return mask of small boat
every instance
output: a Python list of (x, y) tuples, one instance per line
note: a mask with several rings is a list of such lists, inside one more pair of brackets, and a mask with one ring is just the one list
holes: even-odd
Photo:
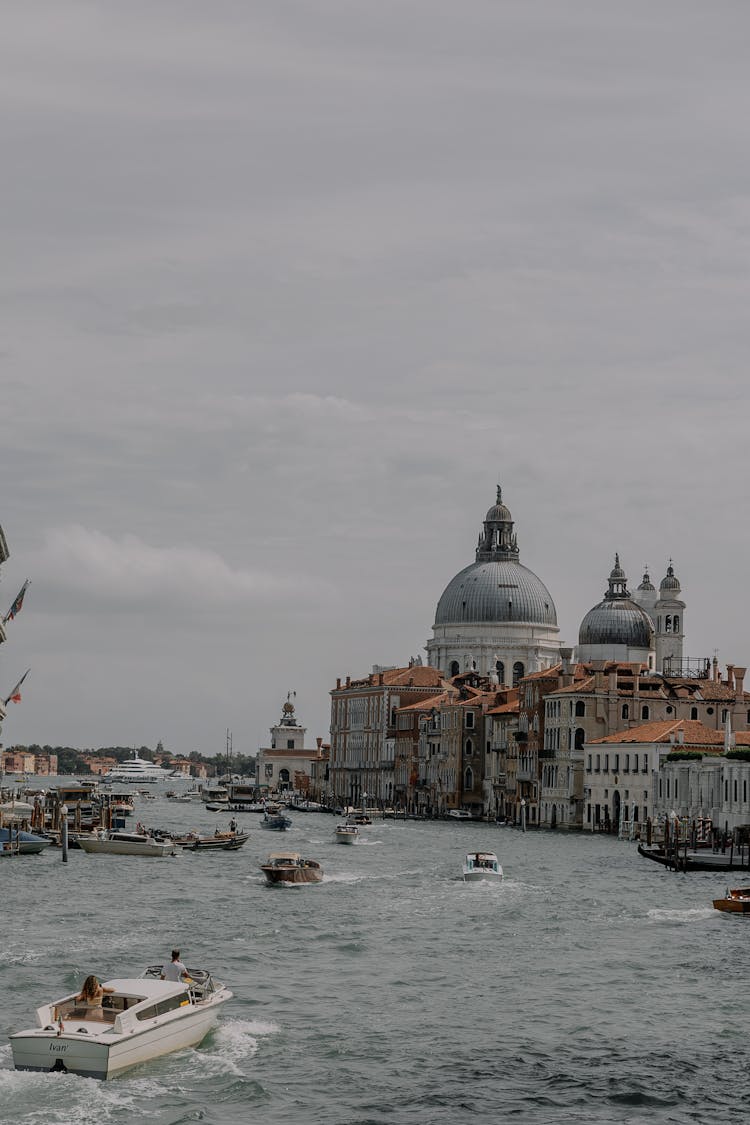
[(713, 904), (714, 908), (720, 911), (728, 913), (745, 914), (750, 914), (750, 887), (727, 889), (725, 897), (713, 900)]
[(335, 834), (337, 842), (343, 844), (354, 844), (357, 840), (359, 836), (359, 828), (356, 824), (342, 823), (335, 826)]
[(479, 851), (466, 854), (462, 873), (464, 881), (500, 881), (503, 877), (503, 871), (495, 854), (491, 852)]
[(52, 844), (48, 838), (24, 831), (18, 831), (14, 828), (4, 827), (0, 829), (0, 846), (10, 845), (15, 854), (37, 854), (44, 850)]
[(320, 864), (316, 861), (302, 858), (298, 853), (290, 852), (270, 853), (267, 861), (260, 866), (269, 884), (298, 884), (321, 883), (323, 876), (323, 872)]
[(361, 813), (352, 813), (347, 818), (346, 824), (350, 826), (363, 827), (367, 827), (372, 826), (372, 819), (365, 813), (359, 812)]
[(473, 818), (471, 813), (465, 809), (450, 809), (447, 814), (448, 818), (458, 820), (472, 820)]
[(117, 978), (103, 982), (105, 993), (100, 1007), (81, 1006), (74, 993), (36, 1009), (37, 1027), (10, 1035), (14, 1067), (19, 1070), (68, 1072), (92, 1078), (110, 1079), (133, 1066), (186, 1047), (197, 1046), (216, 1023), (220, 1006), (233, 995), (222, 983), (214, 982), (208, 970), (189, 969), (190, 982), (169, 982), (160, 979), (161, 966), (152, 966), (139, 978)]
[(175, 838), (173, 842), (186, 850), (219, 850), (228, 851), (237, 850), (245, 844), (249, 838), (249, 833), (221, 832), (216, 831), (213, 835), (202, 836), (195, 833), (190, 833), (183, 837)]
[(266, 812), (260, 822), (262, 828), (278, 831), (286, 831), (292, 824), (292, 820), (280, 813), (270, 815)]
[(105, 830), (94, 836), (88, 837), (80, 836), (77, 841), (82, 850), (89, 854), (105, 854), (160, 857), (177, 855), (177, 849), (172, 839), (158, 840), (149, 834), (127, 832), (120, 830)]

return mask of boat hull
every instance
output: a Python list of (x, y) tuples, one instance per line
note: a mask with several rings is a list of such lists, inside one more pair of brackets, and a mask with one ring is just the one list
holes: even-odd
[[(92, 1032), (97, 1027), (88, 1021), (70, 1020), (60, 1036), (56, 1030), (36, 1029), (18, 1033), (10, 1037), (15, 1070), (64, 1071), (102, 1080), (113, 1078), (127, 1069), (178, 1050), (199, 1045), (218, 1020), (218, 1003), (206, 1009), (194, 1012), (159, 1026), (142, 1030), (109, 1043), (94, 1039)], [(67, 1030), (71, 1025), (84, 1031)]]
[(262, 866), (262, 869), (270, 885), (286, 884), (293, 885), (298, 885), (320, 883), (322, 880), (322, 872), (319, 871), (315, 873), (303, 870), (297, 871), (281, 871), (272, 869)]
[(78, 842), (80, 848), (89, 854), (100, 854), (157, 857), (172, 856), (177, 855), (177, 850), (172, 842), (149, 841), (145, 842), (134, 842), (96, 839), (79, 837)]

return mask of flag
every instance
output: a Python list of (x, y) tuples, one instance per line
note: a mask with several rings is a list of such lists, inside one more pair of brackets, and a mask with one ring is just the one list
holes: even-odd
[(31, 583), (27, 578), (3, 619), (1, 624), (5, 624), (10, 620), (14, 618), (21, 611), (26, 590)]
[(10, 702), (21, 702), (21, 695), (20, 688), (29, 673), (30, 669), (27, 670), (9, 694), (4, 700), (4, 704), (6, 705)]

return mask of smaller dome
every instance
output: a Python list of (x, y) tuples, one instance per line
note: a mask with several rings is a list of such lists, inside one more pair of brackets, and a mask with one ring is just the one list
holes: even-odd
[(635, 603), (628, 599), (604, 600), (588, 612), (581, 623), (579, 634), (579, 645), (624, 645), (629, 647), (650, 650), (652, 643), (652, 623), (650, 617)]
[(616, 553), (615, 558), (615, 565), (610, 574), (610, 580), (625, 580), (626, 576), (624, 571), (620, 564), (619, 553)]
[(655, 591), (655, 588), (651, 582), (649, 573), (645, 570), (641, 584), (636, 588), (640, 591)]
[(681, 587), (678, 579), (675, 575), (673, 566), (670, 560), (670, 563), (667, 569), (667, 573), (660, 583), (660, 591), (680, 591)]
[(502, 491), (499, 484), (497, 487), (497, 496), (495, 505), (488, 510), (485, 519), (485, 523), (509, 522), (513, 522), (511, 513), (507, 506), (502, 502)]

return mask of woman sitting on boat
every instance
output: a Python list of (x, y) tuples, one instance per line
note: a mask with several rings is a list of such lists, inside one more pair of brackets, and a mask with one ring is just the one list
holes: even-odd
[(75, 1004), (80, 1007), (90, 1010), (102, 1008), (102, 1001), (105, 994), (114, 992), (114, 989), (103, 987), (100, 983), (95, 975), (89, 975), (86, 979), (80, 993), (75, 997)]

